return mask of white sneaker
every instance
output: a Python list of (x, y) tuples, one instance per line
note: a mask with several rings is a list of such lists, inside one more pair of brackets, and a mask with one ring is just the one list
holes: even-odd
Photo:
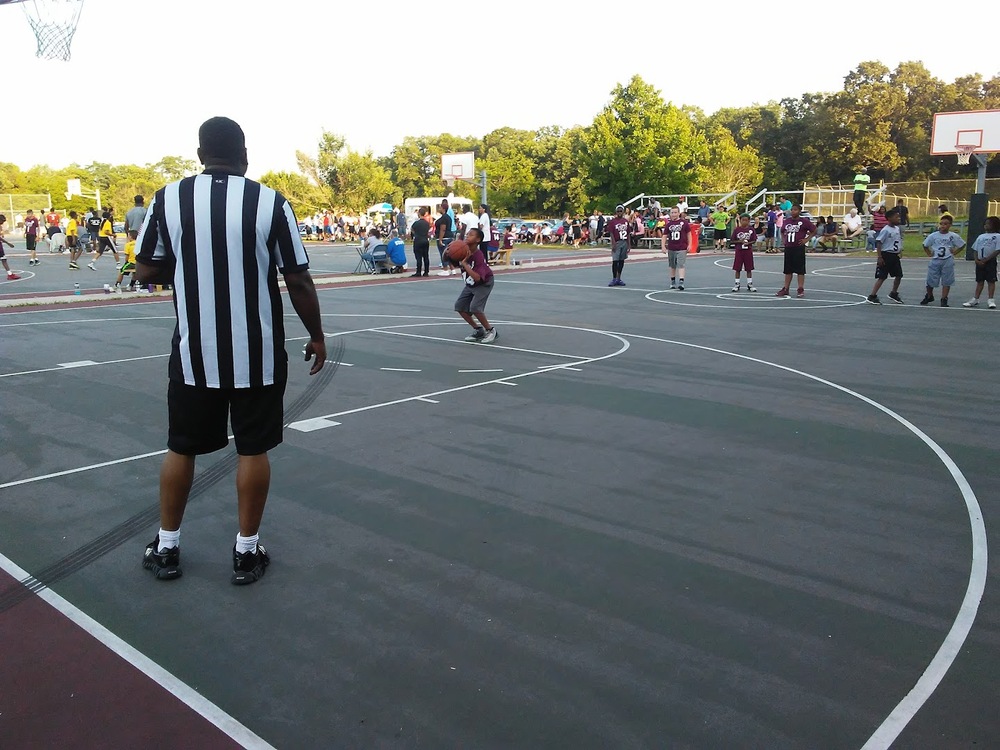
[(969, 308), (978, 307), (979, 303), (978, 299), (974, 298), (963, 304), (963, 307)]
[(995, 301), (991, 298), (992, 299), (988, 299), (988, 301), (987, 305), (988, 309), (996, 309), (996, 305)]
[(486, 336), (486, 332), (483, 327), (479, 327), (471, 334), (464, 338), (466, 342), (478, 342), (483, 340)]
[(733, 292), (739, 292), (740, 288), (740, 284), (739, 283), (735, 283), (733, 288), (732, 291)]
[(96, 271), (96, 267), (94, 263), (95, 262), (91, 262), (87, 264), (89, 269), (93, 271)]
[(749, 285), (748, 283), (748, 291), (751, 292), (757, 292), (757, 290), (753, 285), (751, 282)]
[(438, 272), (435, 275), (443, 277), (451, 275), (449, 274), (451, 273), (447, 270), (442, 270)]
[(487, 331), (482, 339), (482, 343), (491, 343), (496, 340), (498, 336), (495, 327)]

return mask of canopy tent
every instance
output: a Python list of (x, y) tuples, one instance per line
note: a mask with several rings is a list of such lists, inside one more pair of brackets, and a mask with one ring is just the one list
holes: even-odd
[(390, 213), (394, 210), (392, 204), (388, 203), (380, 203), (378, 204), (374, 204), (367, 209), (367, 214), (384, 213)]

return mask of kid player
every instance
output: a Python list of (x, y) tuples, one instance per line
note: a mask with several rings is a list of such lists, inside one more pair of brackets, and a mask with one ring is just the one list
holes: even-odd
[(605, 231), (611, 240), (611, 252), (613, 277), (607, 286), (626, 286), (621, 277), (625, 261), (628, 256), (629, 246), (630, 223), (624, 216), (624, 206), (620, 204), (615, 207), (615, 217), (608, 222)]
[(988, 300), (987, 305), (989, 309), (996, 309), (994, 296), (997, 279), (998, 255), (1000, 255), (1000, 218), (993, 216), (987, 218), (984, 227), (985, 232), (977, 237), (973, 245), (973, 249), (976, 253), (976, 281), (975, 296), (962, 306), (969, 308), (978, 306), (980, 296), (983, 290), (984, 284), (988, 285)]
[(886, 279), (891, 276), (893, 280), (893, 287), (888, 296), (890, 300), (897, 304), (904, 304), (898, 293), (903, 274), (900, 258), (902, 246), (902, 237), (899, 227), (901, 216), (898, 209), (894, 208), (885, 213), (886, 225), (879, 231), (875, 241), (877, 256), (877, 264), (875, 272), (876, 281), (870, 294), (867, 298), (868, 303), (882, 305), (877, 293)]
[(135, 230), (131, 230), (127, 233), (129, 238), (124, 247), (125, 261), (120, 268), (118, 277), (114, 285), (115, 291), (121, 291), (121, 284), (125, 275), (130, 274), (134, 280), (135, 276), (136, 246), (136, 240), (139, 232)]
[(41, 262), (37, 259), (36, 248), (40, 224), (38, 217), (34, 215), (33, 210), (28, 209), (24, 218), (24, 233), (26, 248), (30, 254), (29, 261), (29, 265), (37, 265)]
[(454, 262), (459, 266), (465, 282), (463, 289), (455, 303), (454, 310), (475, 330), (464, 340), (471, 342), (492, 343), (499, 336), (495, 329), (491, 326), (485, 315), (485, 307), (494, 285), (494, 275), (480, 247), (483, 240), (483, 232), (479, 227), (473, 227), (467, 231), (465, 240), (471, 251), (463, 258)]
[(745, 271), (748, 291), (753, 292), (757, 291), (752, 282), (752, 274), (754, 266), (753, 257), (753, 248), (759, 238), (754, 228), (750, 226), (750, 216), (742, 213), (739, 226), (733, 231), (733, 239), (735, 243), (735, 254), (733, 267), (735, 278), (733, 292), (740, 292), (740, 270)]
[(923, 246), (925, 252), (931, 259), (928, 265), (925, 296), (921, 301), (920, 305), (927, 305), (934, 301), (933, 290), (940, 283), (942, 289), (940, 303), (941, 307), (948, 307), (948, 294), (955, 280), (955, 267), (954, 254), (966, 245), (964, 241), (958, 234), (951, 231), (952, 219), (949, 214), (943, 214), (940, 218), (938, 231), (931, 234), (924, 240)]
[(815, 225), (808, 219), (800, 216), (801, 210), (801, 204), (794, 204), (791, 208), (791, 215), (783, 223), (781, 227), (781, 234), (783, 243), (784, 265), (784, 287), (777, 292), (775, 296), (785, 298), (789, 297), (790, 286), (793, 274), (798, 276), (797, 298), (805, 298), (804, 283), (806, 268), (806, 248), (809, 241), (816, 231)]
[(72, 270), (79, 270), (77, 260), (83, 252), (83, 248), (79, 246), (79, 226), (78, 215), (76, 211), (70, 211), (66, 231), (66, 245), (69, 250), (69, 268)]
[(14, 273), (10, 268), (5, 255), (4, 245), (14, 249), (14, 244), (4, 238), (3, 229), (6, 219), (5, 215), (0, 214), (0, 261), (7, 273), (7, 280), (17, 280), (21, 278), (18, 274)]
[(661, 252), (667, 253), (670, 272), (670, 289), (684, 290), (685, 261), (689, 248), (690, 223), (686, 218), (682, 218), (678, 207), (670, 208), (670, 215), (664, 226), (664, 230), (661, 239)]

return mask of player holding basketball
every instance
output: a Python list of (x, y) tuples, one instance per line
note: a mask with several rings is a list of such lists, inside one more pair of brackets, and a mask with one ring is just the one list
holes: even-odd
[(613, 277), (607, 286), (626, 286), (621, 279), (624, 263), (628, 256), (629, 248), (630, 222), (624, 215), (624, 206), (620, 204), (615, 207), (615, 217), (608, 222), (605, 230), (611, 241), (611, 252)]
[(739, 226), (733, 231), (733, 239), (735, 243), (735, 254), (733, 267), (735, 278), (733, 292), (740, 292), (740, 277), (741, 271), (745, 271), (748, 291), (753, 292), (757, 291), (752, 282), (752, 274), (754, 266), (753, 257), (753, 248), (758, 239), (756, 231), (751, 227), (749, 214), (743, 213), (741, 217)]
[(485, 316), (485, 307), (494, 285), (494, 275), (481, 248), (483, 233), (479, 227), (473, 227), (467, 231), (465, 241), (466, 249), (455, 243), (461, 254), (455, 257), (457, 251), (449, 247), (449, 258), (460, 268), (465, 284), (455, 303), (454, 309), (473, 329), (473, 333), (466, 337), (467, 342), (493, 343), (499, 335)]
[(784, 286), (776, 293), (775, 297), (788, 298), (792, 276), (797, 275), (798, 279), (797, 298), (805, 298), (804, 283), (806, 268), (806, 248), (809, 241), (816, 232), (816, 227), (809, 219), (801, 216), (801, 204), (794, 204), (791, 208), (791, 215), (782, 223), (781, 232), (783, 243), (784, 265)]
[(877, 293), (888, 276), (893, 277), (893, 284), (892, 291), (888, 294), (890, 300), (897, 304), (904, 304), (898, 292), (903, 274), (900, 258), (902, 247), (902, 238), (899, 226), (901, 218), (900, 212), (895, 208), (889, 210), (885, 215), (887, 223), (880, 231), (876, 238), (877, 264), (875, 275), (876, 281), (870, 294), (867, 298), (868, 303), (882, 305)]
[(670, 272), (670, 289), (684, 290), (685, 261), (689, 246), (690, 223), (686, 217), (682, 217), (680, 211), (677, 207), (673, 207), (667, 220), (664, 225), (664, 231), (661, 237), (661, 252), (667, 253)]

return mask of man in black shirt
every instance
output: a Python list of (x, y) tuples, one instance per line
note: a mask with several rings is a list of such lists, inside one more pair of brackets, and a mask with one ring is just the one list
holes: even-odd
[(91, 251), (97, 251), (99, 232), (103, 219), (101, 215), (92, 209), (90, 214), (86, 220), (86, 226), (90, 237)]
[(445, 260), (445, 250), (454, 237), (453, 220), (452, 216), (449, 212), (449, 206), (447, 200), (443, 200), (440, 207), (441, 215), (436, 221), (434, 226), (441, 263), (442, 272), (438, 275), (449, 275), (452, 270), (449, 263)]
[(429, 235), (431, 228), (430, 224), (427, 220), (428, 211), (427, 207), (421, 207), (418, 212), (418, 218), (411, 227), (411, 235), (413, 243), (413, 249), (416, 260), (416, 272), (411, 277), (429, 276)]

